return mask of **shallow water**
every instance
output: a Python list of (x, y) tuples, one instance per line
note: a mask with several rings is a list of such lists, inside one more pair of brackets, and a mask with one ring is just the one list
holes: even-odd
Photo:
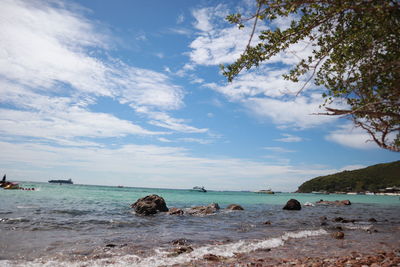
[[(377, 234), (385, 238), (400, 227), (400, 197), (390, 196), (294, 194), (286, 193), (272, 195), (258, 194), (250, 192), (217, 192), (211, 191), (204, 193), (181, 190), (136, 188), (123, 188), (100, 186), (76, 185), (61, 185), (42, 183), (21, 183), (25, 187), (35, 187), (36, 191), (8, 190), (0, 190), (0, 261), (9, 265), (36, 265), (47, 264), (51, 266), (56, 261), (58, 265), (86, 262), (117, 265), (115, 258), (143, 266), (153, 266), (186, 262), (189, 259), (201, 258), (203, 254), (212, 253), (226, 256), (264, 248), (282, 247), (290, 241), (328, 235), (332, 228), (340, 225), (350, 231), (366, 231), (372, 227), (379, 229)], [(189, 208), (196, 205), (206, 205), (215, 201), (223, 210), (214, 215), (201, 217), (195, 216), (174, 216), (163, 214), (146, 217), (136, 216), (129, 206), (136, 200), (150, 194), (158, 194), (166, 200), (168, 207)], [(300, 211), (283, 211), (282, 206), (293, 197), (302, 203), (323, 200), (339, 200), (348, 199), (353, 203), (349, 206), (325, 206), (305, 207)], [(185, 239), (195, 250), (191, 253), (175, 257), (167, 257), (172, 247), (171, 242), (177, 239)], [(244, 211), (227, 211), (223, 209), (231, 203), (239, 204), (244, 207)], [(348, 219), (355, 219), (356, 223), (344, 224), (336, 223), (331, 220), (339, 216)], [(368, 222), (371, 217), (377, 219), (377, 223)], [(321, 219), (327, 217), (326, 224), (321, 225)]]

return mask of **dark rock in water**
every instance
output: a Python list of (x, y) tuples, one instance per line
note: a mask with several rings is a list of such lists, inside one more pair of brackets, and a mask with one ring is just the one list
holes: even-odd
[(170, 208), (168, 212), (169, 215), (183, 215), (184, 213), (185, 212), (181, 209), (177, 208)]
[(161, 197), (157, 195), (150, 195), (143, 198), (139, 199), (133, 204), (132, 203), (131, 208), (134, 208), (136, 213), (140, 215), (150, 215), (155, 214), (158, 212), (166, 212), (169, 210), (166, 205), (165, 200)]
[(226, 209), (233, 210), (243, 210), (245, 209), (241, 206), (236, 204), (232, 204), (228, 205)]
[(181, 247), (174, 248), (172, 254), (169, 256), (175, 256), (185, 253), (189, 253), (193, 251), (193, 248), (189, 246), (179, 246)]
[(374, 218), (371, 218), (367, 221), (370, 222), (375, 223), (378, 221)]
[(357, 220), (353, 219), (345, 219), (341, 217), (337, 217), (333, 219), (334, 222), (347, 223), (353, 223)]
[(185, 246), (189, 244), (189, 241), (187, 239), (181, 238), (182, 239), (178, 239), (171, 241), (172, 244), (176, 246)]
[(203, 259), (210, 261), (219, 261), (220, 259), (219, 257), (213, 254), (207, 254), (203, 256)]
[(295, 199), (290, 199), (283, 208), (285, 210), (301, 210), (301, 206), (300, 202)]
[(265, 221), (263, 224), (267, 225), (271, 225), (271, 221), (267, 220), (269, 221)]
[(213, 203), (206, 206), (200, 206), (194, 207), (188, 210), (187, 213), (191, 215), (208, 215), (216, 213), (220, 208), (218, 204), (217, 203)]
[(106, 247), (113, 248), (117, 246), (114, 244), (107, 244)]
[(337, 217), (332, 220), (335, 222), (341, 222), (345, 219), (341, 217)]
[(344, 235), (345, 237), (344, 233), (339, 231), (340, 232), (336, 232), (332, 233), (332, 237), (336, 239), (344, 239)]
[(344, 223), (353, 223), (357, 220), (353, 219), (345, 219), (341, 222)]

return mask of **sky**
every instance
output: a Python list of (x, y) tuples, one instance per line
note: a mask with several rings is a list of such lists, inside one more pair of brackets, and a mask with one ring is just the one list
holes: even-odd
[[(51, 179), (71, 179), (78, 184), (115, 185), (163, 188), (190, 188), (200, 186), (215, 190), (255, 190), (271, 188), (278, 191), (295, 191), (300, 184), (314, 177), (400, 159), (399, 154), (378, 148), (361, 129), (355, 128), (349, 119), (312, 114), (324, 111), (318, 107), (323, 101), (321, 89), (309, 84), (298, 97), (296, 93), (302, 86), (306, 78), (298, 83), (287, 82), (282, 78), (300, 59), (310, 53), (310, 47), (300, 43), (279, 54), (258, 68), (243, 72), (230, 84), (221, 73), (218, 65), (233, 63), (246, 47), (251, 29), (250, 25), (241, 30), (225, 21), (226, 15), (237, 12), (249, 14), (255, 10), (254, 1), (207, 1), (203, 0), (145, 1), (115, 0), (111, 1), (13, 0), (0, 0), (0, 169), (10, 180), (37, 181), (45, 182)], [(259, 29), (288, 27), (292, 18), (279, 18), (271, 24), (261, 24)]]

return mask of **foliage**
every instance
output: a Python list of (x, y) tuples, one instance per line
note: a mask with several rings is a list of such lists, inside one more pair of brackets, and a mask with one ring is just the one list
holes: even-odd
[(299, 187), (298, 192), (307, 193), (314, 191), (341, 192), (362, 192), (367, 191), (376, 192), (380, 189), (383, 189), (387, 187), (400, 186), (400, 161), (390, 163), (380, 164), (357, 170), (347, 171), (325, 176), (317, 177), (304, 183)]
[[(312, 48), (312, 52), (308, 58), (303, 58), (284, 78), (297, 83), (303, 76), (307, 81), (299, 92), (311, 81), (325, 90), (323, 94), (325, 101), (321, 101), (326, 110), (325, 115), (346, 116), (353, 120), (355, 125), (366, 130), (372, 138), (380, 147), (394, 151), (400, 151), (400, 2), (396, 0), (256, 0), (257, 10), (255, 14), (248, 18), (243, 18), (241, 14), (228, 15), (227, 20), (242, 29), (246, 21), (254, 19), (253, 29), (246, 50), (233, 64), (221, 67), (225, 76), (231, 81), (244, 69), (255, 67), (293, 45), (299, 42), (307, 42)], [(273, 21), (279, 17), (295, 18), (289, 28), (282, 30), (278, 28), (261, 31), (258, 44), (251, 46), (251, 41), (260, 20), (268, 22)], [(338, 109), (328, 107), (334, 101), (347, 103), (348, 108)]]

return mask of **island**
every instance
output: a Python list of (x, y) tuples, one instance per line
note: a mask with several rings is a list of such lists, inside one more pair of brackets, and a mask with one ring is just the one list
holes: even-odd
[(371, 194), (400, 194), (400, 161), (395, 161), (395, 162), (379, 164), (360, 169), (349, 171), (345, 171), (329, 175), (317, 177), (305, 182), (299, 186), (297, 192), (302, 193), (318, 193), (322, 192), (327, 193), (333, 193), (360, 194), (364, 193)]

